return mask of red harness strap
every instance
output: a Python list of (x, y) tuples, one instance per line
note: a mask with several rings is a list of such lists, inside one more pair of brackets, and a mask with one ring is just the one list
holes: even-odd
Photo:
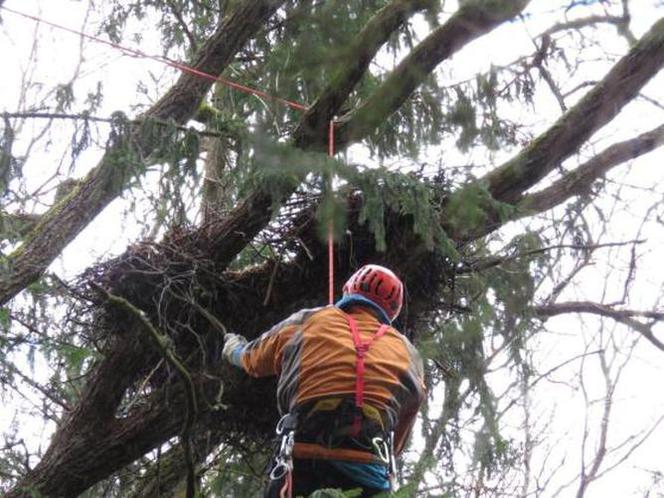
[(368, 342), (362, 342), (357, 325), (356, 321), (352, 316), (347, 314), (347, 319), (353, 339), (356, 353), (356, 375), (355, 398), (355, 406), (357, 410), (355, 416), (351, 433), (354, 437), (358, 435), (361, 428), (362, 412), (362, 408), (364, 404), (364, 391), (365, 357), (370, 348), (373, 343), (385, 334), (389, 327), (387, 324), (382, 324), (378, 330)]

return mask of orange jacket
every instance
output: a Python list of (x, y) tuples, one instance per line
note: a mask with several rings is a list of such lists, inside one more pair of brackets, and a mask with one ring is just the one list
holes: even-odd
[[(241, 359), (242, 366), (248, 374), (256, 377), (278, 375), (277, 400), (281, 413), (295, 412), (304, 402), (328, 398), (355, 398), (356, 356), (354, 343), (345, 313), (334, 305), (297, 312), (245, 346)], [(378, 409), (389, 430), (394, 430), (395, 453), (399, 454), (403, 449), (416, 417), (420, 405), (424, 399), (424, 390), (422, 361), (417, 351), (407, 338), (390, 326), (384, 335), (373, 342), (365, 358), (365, 372), (364, 403)], [(352, 306), (348, 312), (355, 318), (363, 342), (369, 341), (381, 324), (372, 312), (362, 306)], [(310, 445), (301, 444), (295, 448), (295, 457), (335, 458), (329, 451), (311, 452)], [(365, 461), (366, 457), (349, 452), (345, 456), (336, 452), (339, 459)]]

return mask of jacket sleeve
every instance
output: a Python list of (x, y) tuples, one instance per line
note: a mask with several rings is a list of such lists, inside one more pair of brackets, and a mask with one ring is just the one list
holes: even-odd
[(426, 394), (424, 382), (424, 376), (423, 363), (418, 351), (411, 343), (405, 340), (410, 356), (410, 362), (408, 371), (404, 380), (409, 389), (409, 397), (403, 403), (395, 429), (394, 444), (395, 455), (399, 455), (404, 449), (409, 438), (416, 420), (419, 409), (426, 398)]
[(256, 339), (245, 345), (239, 357), (239, 362), (246, 373), (254, 377), (277, 375), (280, 373), (283, 348), (302, 326), (309, 316), (320, 308), (300, 310), (276, 325)]

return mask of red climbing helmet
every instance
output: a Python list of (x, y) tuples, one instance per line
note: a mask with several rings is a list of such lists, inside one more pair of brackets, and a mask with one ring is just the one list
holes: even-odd
[(399, 315), (403, 301), (403, 285), (400, 279), (389, 269), (379, 265), (369, 264), (363, 266), (352, 275), (345, 284), (343, 288), (343, 292), (344, 296), (351, 294), (358, 294), (370, 300), (384, 310), (391, 322)]

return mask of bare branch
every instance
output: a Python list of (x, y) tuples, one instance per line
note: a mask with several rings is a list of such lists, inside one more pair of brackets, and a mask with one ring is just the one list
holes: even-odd
[[(106, 117), (94, 116), (86, 113), (76, 114), (61, 113), (41, 112), (11, 112), (13, 113), (3, 112), (2, 116), (8, 118), (32, 119), (65, 120), (86, 121), (113, 124), (118, 121), (111, 117)], [(204, 137), (218, 137), (225, 136), (221, 133), (198, 130), (194, 128), (176, 124), (162, 120), (156, 119), (149, 119), (152, 123), (166, 127), (188, 132)], [(140, 126), (145, 123), (146, 119), (127, 120), (129, 124)]]
[(508, 256), (498, 256), (469, 262), (457, 271), (458, 274), (462, 274), (482, 271), (503, 264), (523, 258), (525, 258), (558, 249), (567, 249), (574, 250), (593, 251), (597, 249), (625, 246), (625, 245), (642, 244), (646, 240), (635, 240), (631, 241), (586, 245), (562, 244), (540, 248), (522, 252)]
[(537, 314), (542, 317), (550, 317), (567, 313), (590, 313), (613, 318), (619, 320), (630, 317), (641, 317), (659, 321), (664, 320), (664, 312), (656, 311), (646, 311), (627, 309), (616, 310), (616, 309), (597, 303), (585, 301), (567, 302), (556, 303), (535, 307)]
[(620, 26), (625, 23), (625, 17), (621, 16), (610, 16), (595, 15), (555, 24), (543, 32), (540, 36), (541, 37), (549, 36), (562, 31), (577, 30), (587, 27), (593, 27), (599, 24), (612, 24), (618, 26)]
[(664, 351), (664, 343), (655, 336), (651, 329), (651, 325), (645, 324), (633, 318), (645, 318), (657, 322), (664, 321), (664, 312), (658, 311), (645, 311), (625, 309), (617, 309), (598, 303), (586, 301), (579, 302), (569, 302), (555, 303), (533, 307), (533, 310), (540, 318), (547, 319), (551, 317), (569, 313), (587, 313), (611, 318), (623, 324), (628, 326), (643, 336), (657, 348)]

